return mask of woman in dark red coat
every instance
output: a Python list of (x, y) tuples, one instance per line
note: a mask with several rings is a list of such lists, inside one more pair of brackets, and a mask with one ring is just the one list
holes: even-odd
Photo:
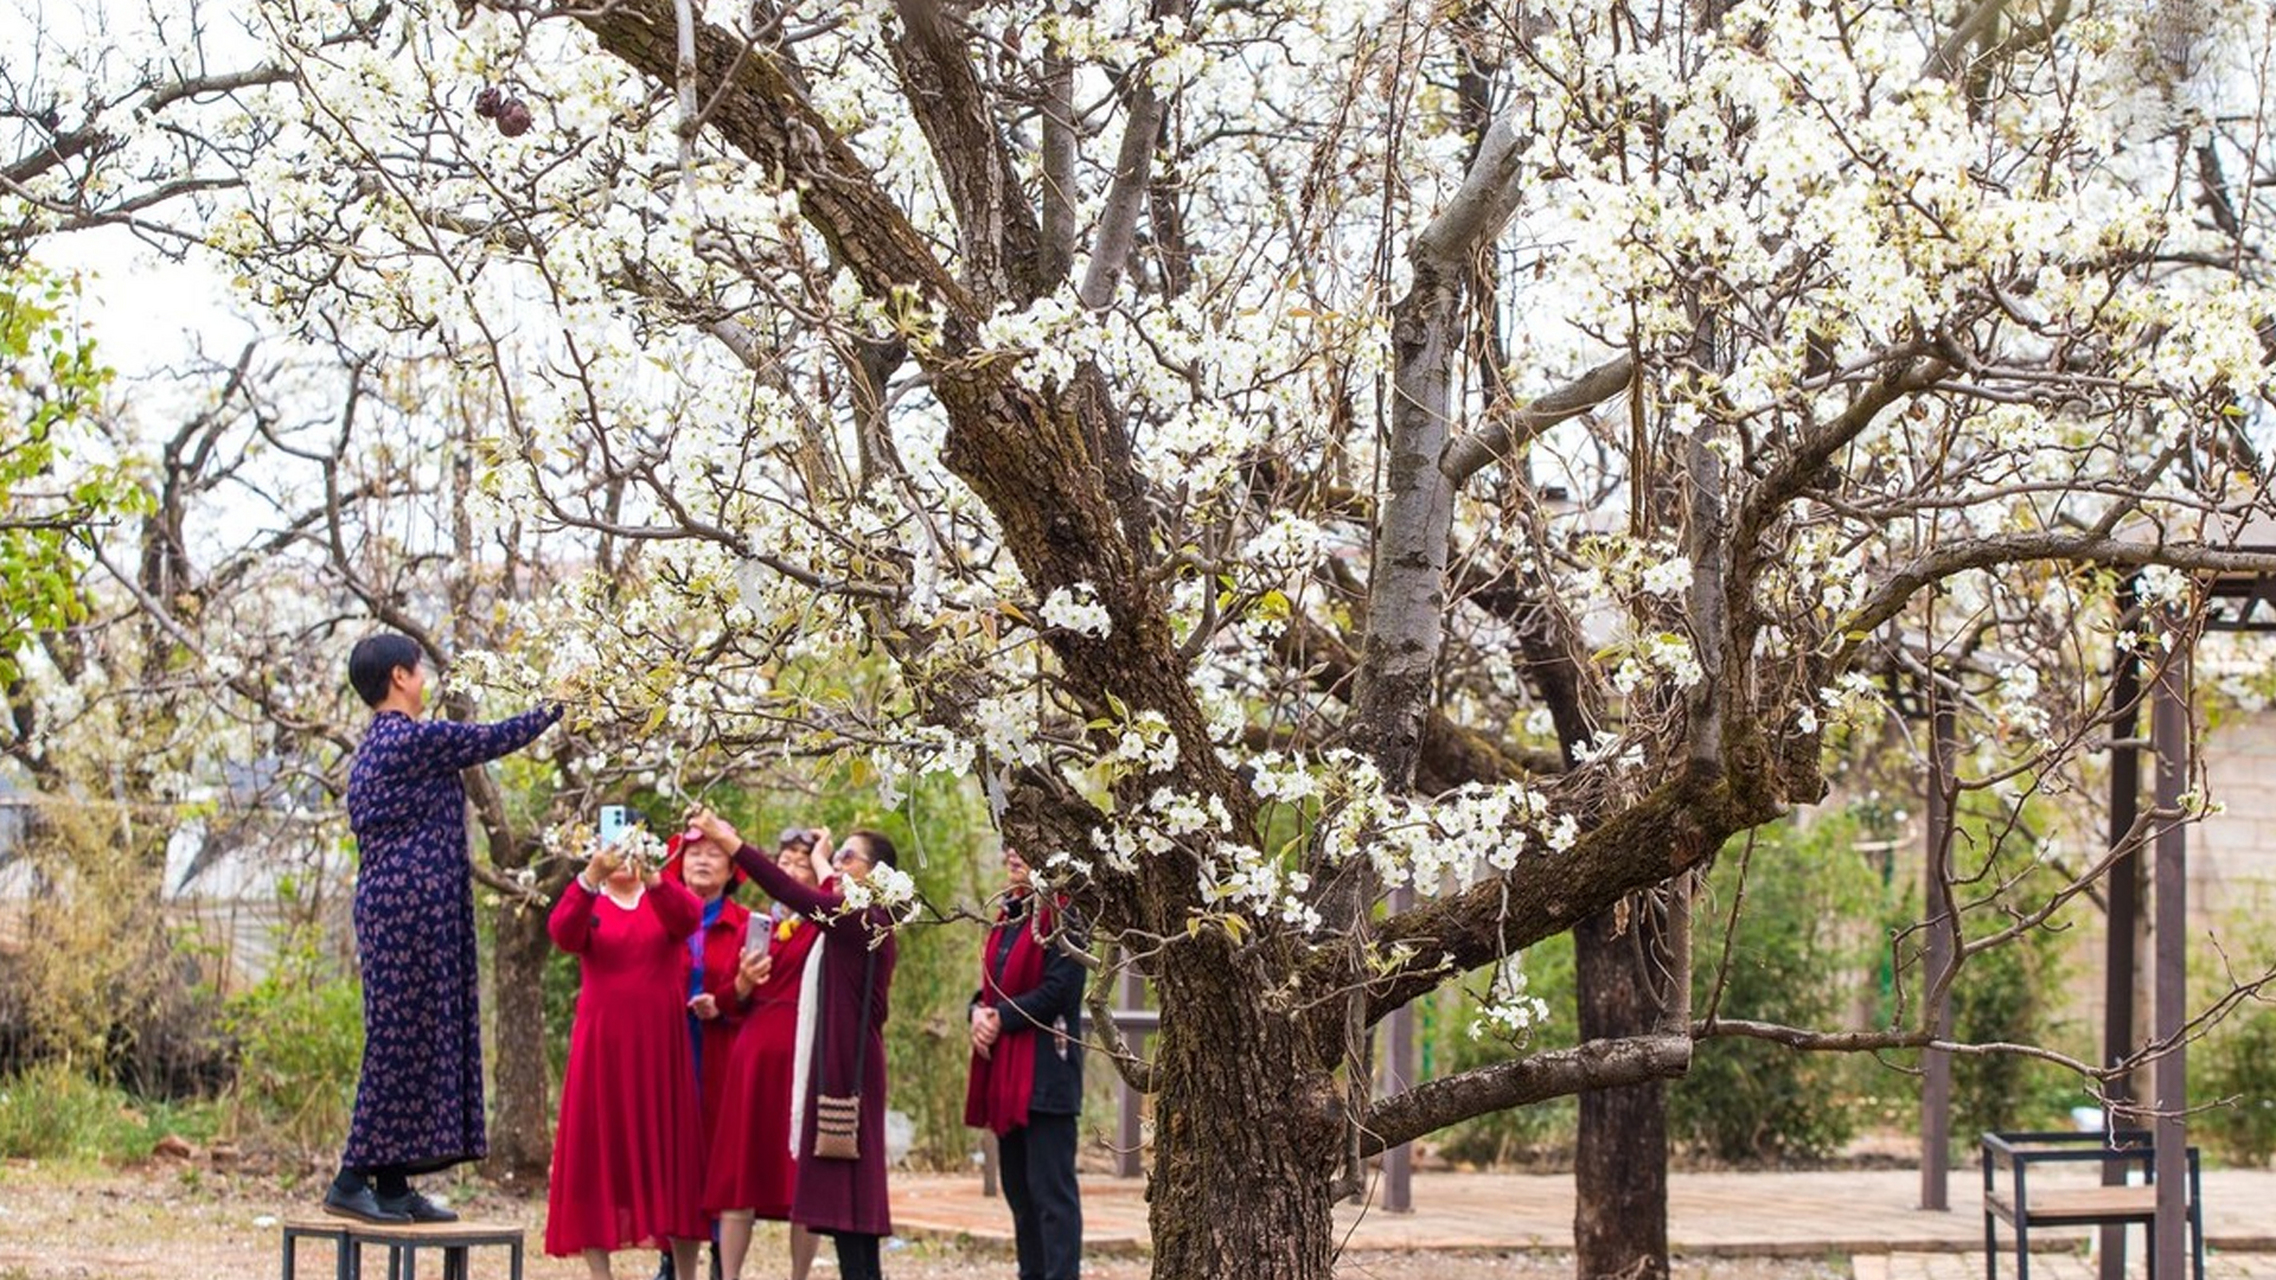
[(610, 1277), (609, 1253), (617, 1249), (670, 1246), (678, 1274), (691, 1277), (707, 1226), (701, 1208), (699, 1106), (685, 1013), (689, 938), (699, 927), (702, 905), (685, 887), (650, 870), (643, 873), (611, 849), (595, 854), (590, 866), (565, 889), (549, 920), (549, 934), (560, 949), (580, 956), (581, 982), (562, 1092), (548, 1201), (545, 1248), (553, 1256), (582, 1255), (596, 1280)]
[[(719, 1218), (719, 1245), (724, 1280), (741, 1280), (755, 1218), (788, 1220), (796, 1176), (789, 1133), (799, 999), (806, 962), (821, 931), (810, 921), (778, 902), (770, 913), (751, 915), (749, 936), (734, 993), (744, 1015), (725, 1074), (725, 1095), (711, 1144), (704, 1200), (705, 1209)], [(776, 865), (804, 885), (816, 885), (823, 875), (812, 857), (817, 843), (814, 832), (793, 828), (778, 842)], [(791, 1280), (807, 1280), (815, 1250), (815, 1238), (804, 1227), (791, 1225)]]
[[(819, 886), (807, 886), (779, 868), (764, 852), (741, 842), (733, 827), (707, 809), (696, 810), (689, 823), (720, 842), (738, 844), (737, 864), (768, 894), (816, 923), (818, 955), (809, 959), (805, 990), (812, 992), (810, 1019), (802, 1008), (800, 1040), (812, 1042), (793, 1096), (801, 1104), (794, 1152), (798, 1165), (790, 1221), (834, 1238), (843, 1280), (881, 1280), (880, 1245), (891, 1229), (884, 1141), (886, 1066), (882, 1029), (888, 1014), (888, 993), (897, 953), (891, 912), (882, 905), (848, 911), (840, 883), (866, 879), (874, 867), (892, 865), (896, 855), (889, 839), (875, 831), (850, 832), (834, 861), (837, 874)], [(859, 1095), (856, 1159), (823, 1158), (815, 1155), (816, 1095)]]

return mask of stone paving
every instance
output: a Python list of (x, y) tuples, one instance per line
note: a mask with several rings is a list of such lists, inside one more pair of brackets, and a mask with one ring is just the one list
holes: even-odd
[[(1948, 1185), (1949, 1211), (1921, 1211), (1918, 1170), (1672, 1174), (1669, 1187), (1670, 1249), (1684, 1255), (1878, 1257), (1871, 1274), (1861, 1264), (1856, 1280), (1960, 1280), (1983, 1275), (1982, 1187), (1978, 1170), (1954, 1169)], [(1358, 1250), (1444, 1250), (1462, 1252), (1570, 1249), (1574, 1199), (1571, 1175), (1426, 1173), (1413, 1178), (1414, 1213), (1399, 1214), (1348, 1204), (1337, 1211), (1346, 1247)], [(2203, 1174), (2209, 1280), (2276, 1280), (2276, 1171), (2227, 1171)], [(977, 1175), (896, 1175), (893, 1187), (895, 1225), (902, 1236), (947, 1236), (983, 1246), (1009, 1243), (1009, 1217), (1001, 1201), (982, 1197)], [(1086, 1249), (1108, 1255), (1143, 1251), (1147, 1209), (1140, 1180), (1087, 1175), (1083, 1186)], [(2034, 1231), (2033, 1280), (2092, 1280), (2082, 1253), (2091, 1231)], [(2012, 1278), (2012, 1237), (2001, 1223), (2002, 1276)], [(2138, 1229), (2129, 1256), (2143, 1251)]]

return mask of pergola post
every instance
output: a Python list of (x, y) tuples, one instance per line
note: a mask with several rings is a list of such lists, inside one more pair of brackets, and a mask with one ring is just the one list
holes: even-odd
[[(1411, 1003), (1394, 1010), (1388, 1017), (1388, 1058), (1384, 1093), (1411, 1088), (1416, 1083), (1413, 1007)], [(1383, 1152), (1383, 1193), (1380, 1204), (1387, 1212), (1404, 1214), (1413, 1212), (1411, 1181), (1412, 1144), (1401, 1144)], [(1402, 886), (1393, 890), (1390, 897), (1390, 912), (1395, 915), (1413, 908), (1413, 892), (1410, 887)]]
[[(1924, 970), (1925, 1024), (1938, 1039), (1949, 1038), (1953, 1026), (1948, 983), (1956, 954), (1957, 919), (1951, 892), (1950, 864), (1954, 825), (1955, 720), (1953, 710), (1939, 699), (1931, 683), (1928, 694), (1932, 707), (1923, 899), (1927, 914)], [(1952, 1063), (1948, 1051), (1932, 1048), (1923, 1052), (1922, 1141), (1920, 1208), (1948, 1212)]]
[[(1121, 1177), (1138, 1177), (1143, 1170), (1142, 1098), (1117, 1071), (1116, 1088), (1118, 1107), (1118, 1124), (1116, 1154), (1116, 1174)], [(1121, 992), (1116, 1007), (1125, 1010), (1141, 1009), (1144, 999), (1144, 980), (1134, 967), (1125, 967), (1121, 977)]]
[[(2151, 1257), (2158, 1273), (2172, 1278), (2188, 1275), (2186, 1137), (2183, 1114), (2186, 1107), (2186, 1048), (2182, 1034), (2187, 1018), (2186, 948), (2187, 944), (2186, 823), (2173, 816), (2161, 824), (2156, 835), (2153, 893), (2153, 1038), (2164, 1050), (2154, 1065), (2154, 1160), (2157, 1208)], [(2177, 814), (2191, 773), (2188, 716), (2191, 658), (2187, 648), (2178, 648), (2160, 670), (2152, 695), (2152, 738), (2157, 757), (2155, 796), (2160, 813)]]
[[(2136, 1047), (2133, 1020), (2136, 973), (2136, 934), (2140, 912), (2140, 854), (2138, 845), (2113, 859), (2107, 874), (2103, 1065), (2114, 1066), (2131, 1056)], [(2137, 646), (2122, 641), (2114, 645), (2112, 749), (2109, 786), (2109, 843), (2115, 849), (2126, 841), (2139, 817), (2141, 661)], [(2121, 1224), (2100, 1227), (2100, 1280), (2126, 1280), (2127, 1228)], [(2134, 1095), (2129, 1076), (2118, 1076), (2106, 1083), (2105, 1132), (2122, 1127)], [(2130, 620), (2139, 600), (2130, 578), (2116, 597), (2120, 620)], [(2103, 1182), (2108, 1185), (2122, 1185), (2127, 1168), (2119, 1162), (2103, 1165)]]

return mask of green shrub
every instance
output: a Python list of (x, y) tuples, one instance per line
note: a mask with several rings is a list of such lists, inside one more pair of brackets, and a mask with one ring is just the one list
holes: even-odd
[[(360, 983), (353, 974), (343, 973), (322, 949), (320, 929), (311, 922), (291, 922), (279, 929), (277, 954), (260, 981), (226, 1001), (222, 1023), (238, 1048), (233, 1115), (241, 1131), (256, 1134), (305, 1154), (331, 1150), (346, 1131), (361, 1063), (363, 1036)], [(294, 890), (288, 881), (279, 892), (289, 909)]]
[(2191, 1098), (2202, 1103), (2234, 1098), (2233, 1105), (2191, 1124), (2205, 1142), (2226, 1159), (2248, 1167), (2265, 1167), (2276, 1154), (2276, 1000), (2263, 999), (2240, 1007), (2211, 1031), (2190, 1053)]
[(171, 1132), (195, 1143), (209, 1140), (217, 1125), (211, 1104), (154, 1102), (138, 1099), (118, 1088), (95, 1083), (56, 1060), (29, 1067), (0, 1082), (0, 1158), (123, 1162), (147, 1157), (158, 1140)]
[[(2062, 1028), (2055, 1014), (2064, 989), (2063, 934), (2042, 930), (1970, 958), (1952, 985), (1952, 1008), (1955, 1039), (1971, 1043), (2051, 1044)], [(1964, 1055), (1954, 1059), (1951, 1131), (1956, 1149), (1968, 1149), (1984, 1131), (2068, 1127), (2070, 1106), (2086, 1100), (2080, 1080), (2056, 1064), (2019, 1054)], [(2006, 922), (1985, 921), (1986, 929)]]
[[(1852, 815), (1836, 813), (1802, 828), (1788, 823), (1756, 832), (1752, 856), (1741, 858), (1734, 844), (1715, 865), (1696, 909), (1694, 939), (1694, 1004), (1703, 1016), (1719, 983), (1718, 1014), (1805, 1027), (1838, 1026), (1866, 990), (1877, 940), (1874, 925), (1884, 893), (1882, 872), (1856, 851), (1864, 828)], [(1669, 1090), (1670, 1142), (1734, 1164), (1819, 1157), (1838, 1151), (1857, 1132), (1858, 1067), (1844, 1056), (1796, 1052), (1766, 1041), (1724, 1036), (1698, 1044), (1689, 1073)], [(1741, 892), (1741, 864), (1746, 868), (1743, 905), (1733, 926), (1729, 908)]]
[[(1490, 1168), (1545, 1159), (1557, 1161), (1568, 1155), (1577, 1134), (1577, 1101), (1567, 1097), (1474, 1118), (1444, 1130), (1431, 1141), (1440, 1155), (1458, 1163)], [(1510, 1059), (1513, 1047), (1488, 1035), (1470, 1035), (1477, 1000), (1471, 992), (1485, 992), (1492, 970), (1480, 970), (1454, 988), (1417, 1002), (1418, 1080), (1426, 1080)], [(1528, 992), (1546, 1002), (1548, 1017), (1533, 1028), (1524, 1052), (1573, 1044), (1578, 1039), (1573, 939), (1564, 933), (1527, 948), (1521, 962)]]

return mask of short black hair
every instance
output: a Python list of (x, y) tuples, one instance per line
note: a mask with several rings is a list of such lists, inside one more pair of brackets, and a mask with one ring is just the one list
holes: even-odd
[(422, 660), (423, 654), (418, 644), (407, 636), (394, 632), (383, 632), (365, 638), (354, 646), (349, 659), (349, 681), (368, 707), (377, 707), (388, 695), (396, 669), (415, 669)]
[(896, 866), (897, 854), (892, 841), (882, 832), (867, 828), (850, 831), (845, 838), (849, 841), (857, 837), (862, 840), (872, 866)]

